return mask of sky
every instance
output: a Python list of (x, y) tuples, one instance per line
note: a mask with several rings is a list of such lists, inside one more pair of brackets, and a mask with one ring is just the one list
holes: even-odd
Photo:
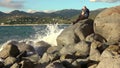
[(83, 7), (81, 6), (86, 6), (91, 10), (93, 10), (101, 8), (107, 8), (120, 5), (120, 0), (0, 0), (0, 11), (7, 12), (9, 12), (15, 10), (19, 10), (29, 12), (34, 12), (38, 11), (51, 12), (59, 10), (68, 9), (77, 9), (79, 10)]

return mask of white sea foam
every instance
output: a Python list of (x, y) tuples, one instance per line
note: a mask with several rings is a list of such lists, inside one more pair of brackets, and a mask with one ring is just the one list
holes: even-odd
[(39, 28), (34, 28), (36, 31), (36, 33), (34, 37), (36, 38), (32, 41), (36, 42), (40, 41), (44, 41), (53, 46), (57, 46), (56, 38), (57, 38), (59, 34), (63, 31), (64, 27), (63, 29), (58, 28), (58, 24), (47, 24), (47, 25), (46, 29), (43, 30), (45, 34), (43, 34), (42, 36), (41, 31), (36, 30)]

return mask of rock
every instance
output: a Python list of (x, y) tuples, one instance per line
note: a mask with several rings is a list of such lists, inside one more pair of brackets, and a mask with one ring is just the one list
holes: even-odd
[(51, 61), (49, 55), (50, 54), (44, 53), (42, 57), (38, 62), (39, 63), (44, 64), (45, 63), (49, 63)]
[(22, 57), (22, 59), (26, 59), (31, 61), (32, 62), (37, 63), (40, 58), (38, 54), (34, 54), (26, 57)]
[(75, 53), (74, 45), (68, 45), (64, 46), (60, 51), (60, 54), (65, 55), (70, 54), (71, 56), (74, 52)]
[(103, 43), (107, 41), (101, 36), (97, 34), (91, 33), (93, 34), (88, 35), (85, 40), (89, 42), (91, 42), (95, 41), (95, 40)]
[[(81, 21), (74, 25), (78, 25), (75, 30), (75, 34), (79, 37), (80, 40), (85, 40), (86, 37), (94, 32), (93, 29), (93, 20), (89, 19), (88, 19)], [(81, 24), (78, 24), (79, 23)]]
[(120, 57), (115, 57), (117, 58), (106, 58), (101, 61), (96, 68), (120, 68)]
[(88, 68), (88, 65), (87, 67), (89, 60), (87, 59), (76, 59), (77, 64), (81, 67), (79, 68)]
[(101, 43), (97, 41), (93, 41), (95, 42), (92, 42), (90, 50), (90, 52), (89, 56), (90, 60), (97, 61), (99, 61), (99, 59), (101, 55), (98, 49), (97, 49), (101, 44)]
[(72, 67), (70, 68), (81, 68), (81, 64), (80, 66), (79, 62), (75, 61), (73, 62), (72, 63)]
[(21, 66), (21, 68), (34, 68), (34, 63), (29, 60), (24, 60), (20, 62)]
[(118, 45), (111, 45), (106, 49), (104, 50), (100, 58), (100, 60), (103, 60), (107, 58), (112, 58), (116, 56), (119, 56), (120, 48)]
[(65, 68), (60, 61), (56, 60), (58, 61), (55, 61), (46, 66), (46, 68)]
[(80, 41), (78, 37), (77, 38), (74, 32), (75, 28), (75, 25), (71, 25), (73, 26), (69, 26), (68, 28), (65, 28), (57, 38), (57, 45), (60, 46), (64, 46), (72, 44), (74, 44)]
[(51, 56), (51, 60), (58, 60), (60, 57), (60, 52), (59, 52), (61, 48), (62, 47), (56, 46), (52, 46), (48, 48), (47, 53)]
[(20, 68), (20, 65), (18, 63), (14, 63), (10, 68)]
[(65, 68), (73, 68), (72, 61), (73, 63), (73, 59), (63, 59), (65, 60), (60, 60), (62, 64), (63, 64)]
[(13, 57), (9, 57), (4, 60), (4, 65), (7, 67), (9, 67), (16, 62), (17, 59)]
[(51, 45), (43, 41), (41, 41), (36, 43), (35, 44), (35, 48), (38, 54), (41, 56), (45, 53), (50, 46)]
[(22, 60), (22, 57), (26, 57), (27, 56), (27, 52), (25, 51), (23, 52), (22, 52), (16, 57), (18, 62)]
[(84, 57), (84, 58), (88, 56), (90, 51), (90, 43), (84, 42), (86, 41), (82, 41), (80, 42), (74, 46), (75, 48), (76, 54), (75, 55), (77, 56)]
[(74, 45), (68, 45), (64, 46), (60, 51), (60, 55), (61, 54), (60, 60), (69, 59), (67, 58), (71, 59), (75, 59), (76, 57), (74, 55), (75, 51), (76, 52), (74, 48)]
[(94, 64), (88, 67), (89, 68), (96, 68), (97, 66), (97, 64)]
[(98, 14), (96, 18), (95, 17), (94, 25), (94, 29), (95, 33), (100, 35), (106, 39), (109, 44), (114, 44), (119, 42), (120, 40), (120, 26), (119, 28), (120, 24), (120, 6), (116, 6), (116, 7), (109, 8), (105, 10)]
[(47, 51), (48, 54), (52, 54), (59, 53), (59, 52), (61, 48), (58, 46), (52, 46), (48, 48)]
[(15, 57), (19, 54), (19, 50), (17, 46), (9, 43), (9, 44), (4, 45), (2, 50), (0, 52), (0, 57), (4, 59), (10, 56)]
[(57, 37), (57, 42), (58, 46), (62, 46), (71, 45), (78, 43), (79, 41), (84, 39), (84, 38), (92, 33), (93, 33), (93, 20), (89, 19), (85, 19), (87, 20), (79, 21), (81, 22), (74, 24), (76, 25), (69, 26), (68, 28), (64, 29), (62, 33)]
[(19, 47), (17, 48), (21, 51), (19, 52), (23, 52), (26, 51), (28, 55), (36, 53), (35, 52), (35, 50), (33, 46), (29, 45), (24, 42), (20, 42), (17, 46)]
[(3, 62), (0, 62), (0, 68), (3, 68), (4, 66)]

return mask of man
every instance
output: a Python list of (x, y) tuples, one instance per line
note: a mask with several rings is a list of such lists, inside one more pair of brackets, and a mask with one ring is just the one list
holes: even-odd
[(79, 16), (77, 20), (72, 23), (74, 24), (81, 20), (87, 19), (89, 17), (89, 13), (90, 13), (88, 8), (85, 6), (83, 6), (82, 11)]

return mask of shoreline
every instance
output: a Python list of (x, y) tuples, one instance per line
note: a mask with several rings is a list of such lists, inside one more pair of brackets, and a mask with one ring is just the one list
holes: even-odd
[[(9, 25), (5, 24), (7, 25), (0, 25), (1, 26), (33, 26), (46, 25), (50, 25), (48, 24), (19, 24)], [(71, 25), (69, 24), (57, 24), (59, 25)], [(52, 24), (55, 25), (56, 25), (56, 24)]]

